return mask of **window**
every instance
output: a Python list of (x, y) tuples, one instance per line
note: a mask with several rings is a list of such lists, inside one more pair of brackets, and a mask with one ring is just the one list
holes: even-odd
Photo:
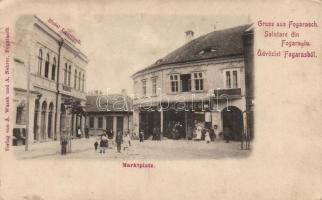
[(98, 117), (98, 128), (103, 128), (103, 117)]
[(153, 77), (152, 80), (152, 94), (153, 96), (157, 95), (157, 77)]
[(42, 51), (43, 50), (39, 49), (38, 60), (38, 74), (41, 75), (42, 65), (43, 56), (42, 58), (43, 53), (42, 55)]
[(171, 88), (171, 92), (178, 92), (178, 83), (179, 79), (178, 81), (178, 75), (170, 75), (170, 80)]
[(77, 70), (75, 68), (74, 79), (74, 87), (76, 90), (77, 82)]
[(79, 78), (78, 83), (78, 90), (82, 89), (81, 88), (81, 72), (79, 72), (79, 75), (78, 80)]
[(56, 59), (54, 56), (52, 68), (51, 79), (54, 80), (55, 80), (56, 64)]
[(89, 120), (89, 126), (90, 128), (94, 128), (94, 117), (90, 117)]
[(69, 65), (68, 74), (68, 86), (70, 86), (71, 82), (71, 65)]
[(85, 78), (84, 74), (83, 72), (82, 81), (82, 91), (84, 92)]
[(203, 76), (202, 72), (197, 72), (195, 73), (194, 74), (194, 85), (195, 83), (194, 87), (195, 87), (194, 89), (198, 91), (203, 90)]
[(49, 55), (48, 53), (46, 57), (45, 68), (45, 77), (48, 78), (49, 68)]
[(235, 69), (233, 72), (233, 88), (238, 88), (238, 83), (237, 72)]
[(67, 85), (67, 76), (68, 71), (67, 67), (68, 69), (67, 63), (65, 63), (64, 74), (64, 84)]
[(20, 106), (17, 107), (16, 120), (16, 124), (23, 124), (25, 121), (25, 112), (24, 107)]
[(146, 80), (142, 80), (142, 92), (143, 96), (146, 96)]
[(181, 90), (182, 92), (186, 92), (191, 91), (191, 74), (181, 74), (180, 76), (181, 86)]
[(231, 88), (231, 82), (230, 71), (226, 71), (226, 88)]

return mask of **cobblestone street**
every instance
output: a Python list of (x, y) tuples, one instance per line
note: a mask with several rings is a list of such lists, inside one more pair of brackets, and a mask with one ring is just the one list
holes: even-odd
[(169, 160), (176, 159), (174, 160), (187, 159), (213, 159), (236, 158), (243, 158), (248, 156), (252, 151), (240, 150), (240, 142), (234, 142), (226, 143), (221, 140), (217, 140), (208, 144), (204, 141), (178, 140), (170, 140), (168, 139), (160, 141), (145, 140), (142, 144), (137, 140), (131, 141), (132, 145), (128, 151), (127, 150), (117, 153), (115, 145), (110, 145), (110, 147), (105, 154), (97, 153), (100, 151), (95, 152), (94, 147), (95, 138), (93, 137), (89, 139), (78, 139), (72, 140), (72, 152), (64, 156), (60, 155), (60, 145), (58, 141), (54, 141), (48, 142), (31, 144), (28, 152), (24, 152), (24, 146), (17, 146), (13, 147), (15, 155), (18, 159), (75, 159), (86, 159), (109, 160), (121, 159), (130, 160), (139, 160), (164, 159)]

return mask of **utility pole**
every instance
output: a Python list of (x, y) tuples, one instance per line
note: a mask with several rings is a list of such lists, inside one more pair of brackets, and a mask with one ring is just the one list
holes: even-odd
[(29, 129), (30, 125), (29, 122), (30, 100), (30, 52), (28, 47), (28, 56), (27, 70), (27, 96), (26, 105), (27, 103), (26, 110), (26, 132), (25, 147), (25, 151), (28, 151), (29, 149)]

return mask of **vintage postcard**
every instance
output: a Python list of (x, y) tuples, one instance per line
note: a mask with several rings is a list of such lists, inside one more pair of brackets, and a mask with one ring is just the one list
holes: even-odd
[(321, 131), (322, 86), (321, 37), (322, 1), (283, 1), (279, 2), (253, 1), (246, 3), (238, 1), (225, 2), (221, 1), (69, 1), (17, 1), (0, 1), (1, 95), (1, 133), (0, 200), (60, 200), (79, 199), (83, 200), (122, 199), (258, 199), (322, 200), (322, 138)]

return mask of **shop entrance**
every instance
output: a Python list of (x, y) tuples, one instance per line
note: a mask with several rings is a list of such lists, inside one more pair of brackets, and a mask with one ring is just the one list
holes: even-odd
[(153, 135), (153, 129), (156, 128), (160, 128), (160, 112), (156, 111), (141, 111), (140, 114), (140, 130), (143, 130), (144, 132), (144, 139), (147, 139)]
[(231, 140), (240, 141), (242, 136), (243, 126), (243, 119), (241, 110), (239, 108), (232, 106), (230, 106), (225, 108), (221, 111), (223, 123), (223, 128), (224, 134), (226, 134), (231, 137), (230, 138)]
[(188, 112), (182, 111), (168, 110), (170, 111), (165, 111), (164, 114), (165, 119), (164, 122), (164, 129), (165, 131), (164, 136), (165, 136), (171, 139), (177, 139), (186, 138), (186, 125), (185, 121), (186, 121), (188, 117), (187, 116)]
[(112, 116), (108, 116), (107, 118), (106, 116), (106, 129), (109, 130), (113, 130), (113, 117)]
[(123, 117), (117, 117), (117, 131), (121, 131), (123, 134)]

